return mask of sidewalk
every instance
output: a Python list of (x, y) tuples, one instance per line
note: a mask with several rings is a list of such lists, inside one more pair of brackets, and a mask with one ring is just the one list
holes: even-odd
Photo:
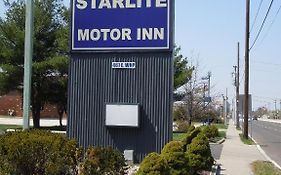
[(246, 145), (240, 140), (239, 133), (241, 133), (241, 131), (236, 130), (236, 128), (234, 125), (232, 120), (230, 120), (226, 135), (226, 139), (224, 143), (223, 144), (222, 152), (219, 160), (217, 160), (217, 163), (220, 164), (221, 168), (220, 174), (223, 175), (239, 175), (237, 174), (245, 175), (249, 175), (253, 174), (249, 165), (253, 162), (257, 160), (266, 160), (266, 158), (259, 151), (256, 145)]

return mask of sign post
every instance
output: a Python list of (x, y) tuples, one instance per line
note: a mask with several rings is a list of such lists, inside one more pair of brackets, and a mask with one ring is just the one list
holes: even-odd
[(24, 59), (25, 57), (24, 64), (24, 84), (23, 103), (23, 129), (29, 129), (30, 121), (29, 123), (30, 105), (31, 87), (32, 67), (33, 47), (33, 0), (27, 0), (26, 3), (26, 14), (25, 33), (25, 48)]

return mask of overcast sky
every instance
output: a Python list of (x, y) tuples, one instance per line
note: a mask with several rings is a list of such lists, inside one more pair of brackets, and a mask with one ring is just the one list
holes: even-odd
[[(224, 93), (228, 88), (229, 99), (232, 100), (235, 93), (233, 82), (232, 73), (234, 70), (233, 66), (237, 64), (237, 42), (240, 42), (241, 74), (241, 84), (240, 92), (243, 93), (244, 89), (244, 72), (245, 22), (245, 0), (217, 0), (213, 1), (201, 0), (176, 0), (176, 44), (182, 48), (183, 55), (191, 59), (194, 64), (199, 64), (199, 70), (200, 76), (207, 75), (208, 70), (212, 72), (211, 82), (212, 86), (211, 95), (218, 96)], [(274, 2), (263, 29), (255, 45), (252, 49), (250, 55), (250, 92), (253, 96), (253, 105), (255, 109), (259, 106), (264, 106), (274, 108), (274, 100), (277, 100), (278, 108), (281, 97), (281, 82), (279, 78), (281, 74), (281, 12), (277, 13), (281, 5), (281, 0)], [(252, 45), (270, 4), (269, 0), (263, 2), (254, 24), (254, 20), (261, 0), (252, 1), (251, 8), (251, 36), (250, 45)], [(3, 18), (6, 9), (3, 6), (2, 0), (0, 0), (0, 14)], [(64, 4), (70, 4), (67, 0)]]

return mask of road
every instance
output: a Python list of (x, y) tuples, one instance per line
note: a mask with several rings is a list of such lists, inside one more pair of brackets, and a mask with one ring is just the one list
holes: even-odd
[(249, 121), (249, 133), (255, 140), (261, 147), (269, 157), (273, 160), (280, 166), (281, 166), (281, 123), (276, 123), (261, 121), (257, 121), (253, 120), (252, 125)]

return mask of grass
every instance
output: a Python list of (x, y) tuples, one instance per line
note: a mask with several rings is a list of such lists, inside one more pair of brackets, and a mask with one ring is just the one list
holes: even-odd
[[(185, 138), (187, 134), (185, 133), (180, 133), (174, 132), (173, 135), (173, 140), (176, 141), (181, 141)], [(219, 131), (219, 136), (215, 138), (210, 139), (211, 142), (216, 142), (221, 140), (221, 139), (226, 137), (226, 131)]]
[(222, 124), (213, 124), (219, 129), (227, 129), (228, 127), (228, 125)]
[(0, 125), (0, 130), (14, 129), (20, 129), (23, 127), (19, 125)]
[(226, 131), (219, 131), (219, 137), (224, 138), (226, 138)]
[(219, 131), (219, 136), (214, 138), (211, 138), (210, 141), (211, 142), (215, 143), (221, 140), (226, 137), (226, 132), (224, 131)]
[[(54, 131), (52, 130), (57, 131), (66, 131), (66, 126), (45, 126), (38, 128), (44, 130), (49, 130)], [(0, 123), (0, 130), (6, 131), (8, 129), (22, 129), (22, 126), (20, 125), (6, 125), (2, 124), (2, 126)]]
[(271, 162), (265, 161), (256, 161), (251, 164), (251, 167), (254, 174), (255, 175), (281, 175), (281, 170), (274, 166)]
[(252, 139), (248, 137), (248, 139), (245, 138), (243, 134), (239, 134), (241, 141), (245, 144), (250, 145), (254, 145), (255, 144), (253, 140)]
[(187, 133), (173, 133), (173, 140), (176, 141), (181, 141), (185, 138), (186, 134)]

